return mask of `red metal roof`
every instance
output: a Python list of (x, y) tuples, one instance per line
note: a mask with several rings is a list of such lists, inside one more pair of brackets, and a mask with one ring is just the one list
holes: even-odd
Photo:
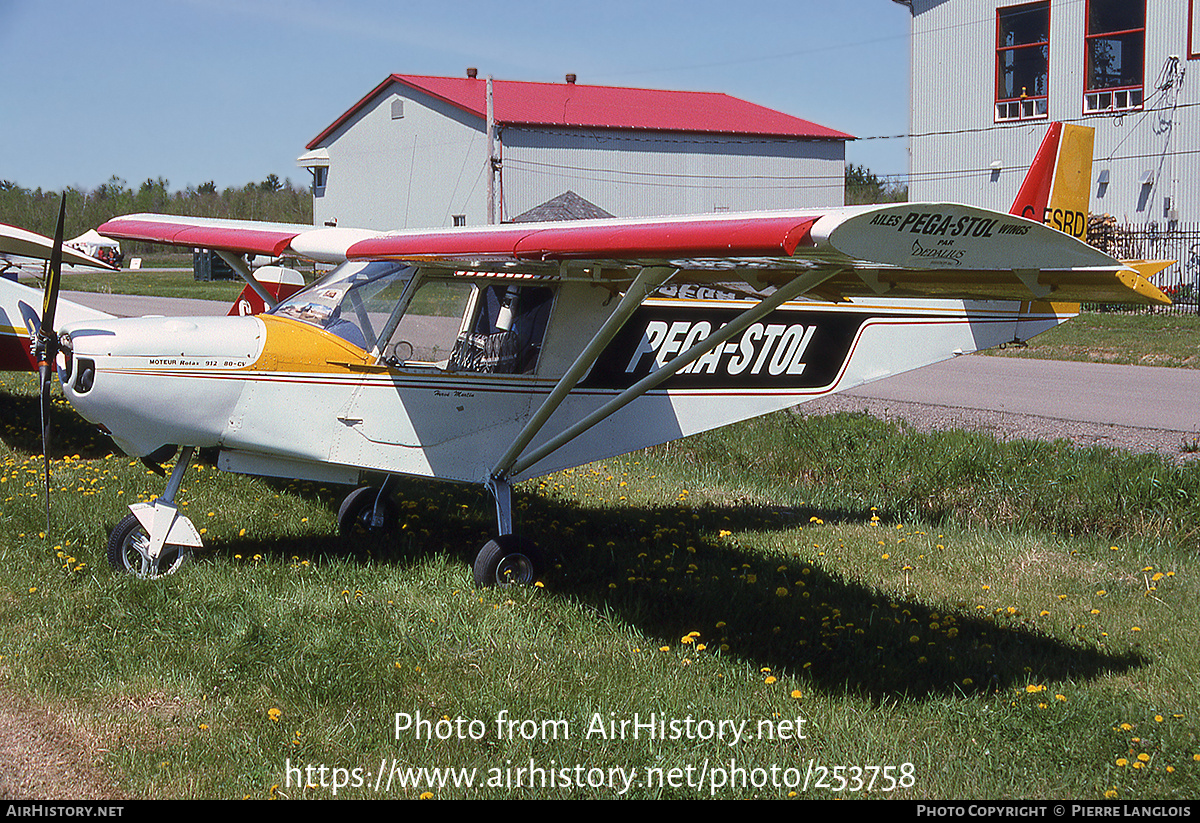
[[(799, 138), (825, 140), (852, 140), (854, 136), (720, 93), (640, 89), (589, 85), (493, 80), (493, 103), (498, 124), (569, 128), (667, 131)], [(477, 78), (434, 77), (392, 74), (306, 146), (314, 148), (394, 82), (415, 89), (481, 118), (486, 118), (486, 80)]]

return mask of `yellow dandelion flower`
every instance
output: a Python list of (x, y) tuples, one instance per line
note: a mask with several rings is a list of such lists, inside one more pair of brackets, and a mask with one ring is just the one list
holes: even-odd
[(281, 710), (275, 707), (273, 707), (268, 710), (268, 715), (270, 719), (274, 722), (278, 722), (281, 716)]
[(790, 696), (794, 699), (802, 699), (802, 694), (800, 690), (796, 689), (791, 692)]
[(764, 683), (769, 685), (777, 682), (777, 678), (773, 676), (769, 676), (765, 678)]

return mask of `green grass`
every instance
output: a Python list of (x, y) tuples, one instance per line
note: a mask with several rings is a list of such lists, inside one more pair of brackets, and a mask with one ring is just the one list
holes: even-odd
[[(810, 419), (784, 414), (522, 484), (516, 496), (518, 526), (559, 559), (536, 588), (479, 591), (466, 562), (492, 531), (492, 505), (477, 488), (412, 480), (401, 483), (401, 530), (388, 544), (347, 543), (336, 537), (335, 510), (346, 489), (226, 475), (204, 462), (190, 470), (179, 498), (207, 541), (196, 562), (168, 580), (142, 581), (108, 571), (104, 542), (129, 503), (161, 492), (163, 480), (111, 448), (58, 403), (50, 536), (45, 527), (34, 380), (10, 376), (0, 388), (0, 562), (0, 674), (4, 687), (76, 720), (108, 773), (133, 797), (335, 797), (385, 797), (616, 797), (623, 769), (637, 772), (632, 797), (795, 797), (1018, 798), (1183, 798), (1200, 797), (1199, 575), (1195, 543), (1197, 470), (1150, 458), (953, 433), (921, 435), (856, 414)], [(398, 784), (409, 768), (475, 769), (475, 788)], [(680, 724), (672, 740), (601, 734), (612, 722), (651, 718)], [(509, 784), (532, 761), (552, 787)], [(288, 779), (287, 766), (313, 766), (307, 788)], [(733, 742), (688, 721), (749, 735)], [(381, 766), (396, 773), (390, 786), (373, 786)]]
[(1034, 338), (1025, 347), (1008, 347), (989, 350), (988, 354), (1004, 356), (1135, 365), (1200, 368), (1200, 316), (1183, 314), (1115, 313), (1084, 312), (1077, 317)]
[[(75, 291), (214, 300), (231, 303), (243, 290), (245, 283), (239, 278), (229, 280), (197, 281), (194, 276), (191, 254), (159, 253), (144, 256), (141, 269), (134, 271), (127, 268), (117, 272), (82, 269), (68, 269), (63, 276), (62, 289)], [(40, 279), (24, 275), (22, 282), (37, 288), (43, 287)], [(310, 283), (314, 276), (310, 270), (306, 275)]]

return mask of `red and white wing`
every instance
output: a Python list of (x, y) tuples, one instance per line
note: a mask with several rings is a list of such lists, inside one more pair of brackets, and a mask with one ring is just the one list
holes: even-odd
[(704, 216), (511, 225), (470, 229), (394, 232), (366, 239), (347, 248), (349, 259), (387, 259), (469, 268), (592, 262), (610, 278), (642, 266), (670, 266), (680, 270), (674, 281), (706, 281), (740, 275), (752, 284), (780, 285), (813, 268), (826, 268), (831, 275), (811, 293), (835, 298), (878, 295), (972, 299), (1049, 299), (1073, 302), (1163, 303), (1169, 301), (1141, 272), (1062, 232), (1016, 216), (958, 204), (908, 203), (793, 213), (773, 212)]
[(374, 231), (353, 229), (317, 228), (308, 225), (205, 218), (154, 214), (135, 214), (111, 219), (96, 229), (100, 234), (116, 239), (142, 241), (182, 247), (190, 247), (273, 257), (291, 254), (320, 262), (337, 263), (346, 260), (346, 249), (356, 242), (379, 233)]
[(552, 272), (588, 267), (593, 278), (627, 282), (638, 268), (665, 266), (678, 270), (674, 282), (712, 282), (742, 279), (756, 288), (781, 285), (818, 268), (828, 275), (808, 292), (827, 299), (866, 296), (1127, 303), (1166, 303), (1170, 300), (1141, 271), (1048, 226), (1013, 215), (958, 204), (906, 203), (818, 210), (599, 220), (388, 232), (138, 214), (109, 221), (98, 230), (111, 237), (277, 256), (288, 253), (320, 261), (385, 259), (458, 270), (490, 271), (505, 267)]

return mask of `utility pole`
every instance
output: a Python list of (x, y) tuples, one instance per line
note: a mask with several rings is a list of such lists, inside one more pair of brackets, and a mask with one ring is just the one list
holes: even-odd
[(486, 117), (488, 166), (487, 173), (487, 223), (491, 225), (497, 223), (497, 191), (496, 180), (499, 169), (499, 160), (496, 154), (496, 130), (493, 95), (493, 77), (489, 75), (486, 81)]

